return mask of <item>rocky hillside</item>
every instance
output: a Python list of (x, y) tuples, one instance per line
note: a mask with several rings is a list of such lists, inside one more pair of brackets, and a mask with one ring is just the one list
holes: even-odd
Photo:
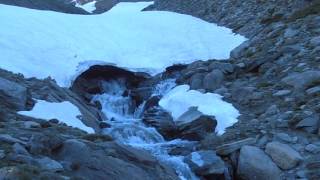
[[(212, 22), (232, 28), (235, 32), (245, 35), (249, 40), (233, 51), (229, 60), (224, 63), (212, 61), (196, 62), (188, 66), (182, 73), (178, 83), (189, 83), (193, 89), (201, 89), (208, 92), (215, 92), (224, 96), (226, 100), (235, 104), (239, 108), (242, 115), (239, 122), (228, 130), (226, 134), (221, 137), (212, 137), (205, 141), (200, 148), (216, 150), (232, 164), (235, 176), (245, 179), (279, 179), (280, 176), (286, 179), (297, 179), (301, 178), (318, 179), (320, 175), (319, 159), (320, 143), (319, 139), (320, 87), (320, 13), (320, 1), (246, 1), (232, 1), (206, 0), (200, 1), (158, 0), (153, 7), (147, 9), (167, 10), (190, 14)], [(241, 140), (249, 137), (256, 138), (255, 144), (248, 140)], [(231, 143), (220, 146), (221, 138), (223, 142)], [(207, 82), (215, 82), (214, 86)], [(261, 161), (268, 162), (262, 165)]]
[[(171, 166), (163, 163), (146, 151), (121, 144), (112, 137), (100, 132), (112, 126), (102, 121), (107, 118), (101, 111), (101, 104), (91, 102), (93, 95), (103, 93), (102, 81), (108, 80), (125, 79), (127, 91), (123, 94), (133, 99), (132, 108), (136, 108), (145, 101), (145, 106), (141, 111), (143, 123), (149, 127), (154, 127), (166, 140), (179, 139), (189, 140), (194, 143), (183, 146), (171, 145), (169, 154), (184, 157), (184, 161), (199, 178), (208, 180), (223, 179), (263, 180), (278, 179), (308, 179), (315, 180), (320, 178), (320, 17), (320, 2), (316, 0), (293, 0), (283, 1), (249, 0), (245, 1), (225, 0), (156, 0), (155, 4), (145, 10), (165, 10), (188, 14), (231, 28), (236, 32), (246, 36), (249, 40), (232, 51), (230, 59), (220, 60), (197, 61), (191, 64), (168, 67), (165, 72), (152, 77), (145, 74), (131, 72), (111, 66), (94, 66), (78, 77), (70, 89), (60, 87), (51, 79), (40, 80), (33, 78), (26, 79), (22, 76), (0, 69), (0, 179), (107, 179), (180, 179)], [(213, 133), (217, 125), (215, 117), (202, 115), (196, 108), (192, 108), (181, 117), (186, 123), (175, 123), (170, 114), (158, 105), (161, 96), (151, 96), (156, 84), (175, 77), (178, 84), (189, 84), (191, 88), (204, 92), (212, 92), (222, 95), (226, 101), (231, 103), (242, 113), (237, 123), (227, 129), (225, 134), (219, 136)], [(95, 129), (96, 134), (88, 134), (78, 129), (70, 127), (56, 119), (48, 121), (20, 115), (16, 111), (29, 110), (34, 106), (34, 98), (54, 102), (70, 101), (79, 108), (83, 116), (79, 118), (87, 125)], [(0, 3), (17, 5), (40, 9), (46, 9), (64, 12), (65, 8), (55, 9), (54, 3), (37, 7), (30, 1), (0, 1)], [(81, 10), (72, 8), (68, 13), (86, 13)], [(23, 6), (17, 2), (29, 2)]]

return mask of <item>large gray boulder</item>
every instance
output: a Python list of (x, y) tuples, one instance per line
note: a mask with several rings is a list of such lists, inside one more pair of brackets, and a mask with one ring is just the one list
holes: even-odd
[(204, 115), (199, 111), (198, 111), (196, 107), (193, 107), (179, 117), (176, 121), (176, 125), (178, 129), (178, 137), (189, 140), (199, 141), (203, 139), (212, 132), (213, 134), (217, 125), (217, 120), (212, 116), (208, 116)]
[(216, 154), (214, 151), (209, 150), (207, 151), (201, 151), (193, 152), (189, 155), (185, 157), (184, 161), (189, 165), (192, 170), (192, 171), (201, 176), (215, 175), (216, 176), (223, 176), (224, 173), (226, 169), (224, 161), (218, 156)]
[(237, 173), (239, 177), (243, 179), (250, 180), (281, 180), (280, 175), (281, 171), (268, 155), (267, 155), (260, 149), (256, 147), (252, 146), (243, 146), (240, 151), (240, 155), (239, 157)]
[(26, 105), (27, 99), (27, 89), (23, 86), (17, 83), (0, 77), (0, 97), (5, 97), (5, 101), (6, 101), (11, 104), (17, 110), (24, 110)]
[(298, 163), (302, 161), (302, 159), (303, 159), (299, 153), (288, 145), (277, 142), (271, 142), (266, 145), (266, 150), (265, 150), (268, 155), (270, 155), (274, 162), (282, 169), (286, 170), (291, 169), (298, 165)]
[(251, 145), (255, 143), (256, 141), (256, 139), (254, 138), (249, 138), (245, 139), (238, 141), (225, 144), (222, 145), (217, 147), (217, 154), (222, 155), (224, 156), (232, 153), (238, 150), (243, 146), (247, 145)]
[(64, 164), (64, 168), (73, 170), (73, 175), (87, 179), (105, 179), (105, 178), (117, 180), (125, 179), (138, 180), (144, 179), (149, 180), (155, 179), (166, 180), (175, 180), (179, 179), (178, 177), (172, 169), (159, 163), (156, 159), (147, 152), (142, 150), (138, 150), (128, 146), (118, 144), (114, 142), (106, 142), (99, 145), (75, 139), (71, 139), (64, 142), (62, 148), (57, 152), (56, 157), (61, 162), (69, 162)]

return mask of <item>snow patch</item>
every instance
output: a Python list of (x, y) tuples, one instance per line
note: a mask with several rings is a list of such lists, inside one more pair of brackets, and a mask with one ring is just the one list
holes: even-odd
[(186, 85), (181, 85), (176, 87), (170, 91), (160, 100), (159, 105), (168, 111), (172, 113), (173, 118), (176, 120), (191, 107), (198, 107), (198, 110), (204, 114), (207, 115), (215, 116), (218, 122), (216, 130), (220, 135), (224, 132), (225, 128), (230, 126), (237, 122), (237, 117), (240, 115), (238, 110), (232, 106), (233, 105), (222, 100), (222, 96), (212, 93), (202, 93), (198, 91), (194, 90), (190, 90), (190, 86)]
[(83, 124), (81, 120), (77, 118), (77, 117), (81, 116), (81, 112), (79, 110), (76, 106), (69, 102), (54, 103), (41, 100), (37, 100), (37, 102), (34, 107), (31, 111), (22, 111), (18, 112), (19, 114), (36, 118), (48, 120), (55, 119), (57, 119), (62, 122), (65, 123), (69, 126), (75, 127), (85, 131), (89, 133), (94, 133), (93, 129)]
[(4, 5), (0, 5), (0, 20), (1, 24), (0, 33), (0, 49), (1, 59), (0, 67), (15, 73), (21, 73), (27, 77), (45, 78), (49, 76), (57, 81), (60, 86), (69, 87), (77, 75), (94, 65), (107, 63), (112, 64), (135, 71), (141, 71), (155, 74), (174, 64), (183, 64), (190, 63), (196, 60), (221, 59), (228, 58), (230, 51), (239, 45), (246, 39), (242, 36), (233, 34), (230, 30), (188, 15), (184, 15), (171, 12), (153, 11), (139, 11), (148, 6), (150, 2), (141, 2), (137, 3), (120, 3), (106, 13), (97, 15), (78, 15), (36, 10)]
[(76, 3), (76, 7), (81, 8), (90, 13), (94, 13), (92, 12), (96, 10), (96, 5), (95, 7), (96, 1), (91, 1), (93, 2), (90, 2), (83, 4)]

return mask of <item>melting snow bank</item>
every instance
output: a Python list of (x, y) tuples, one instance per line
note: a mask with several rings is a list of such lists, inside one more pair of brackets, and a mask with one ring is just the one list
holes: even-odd
[(218, 122), (216, 131), (220, 134), (224, 133), (225, 128), (230, 126), (237, 122), (237, 117), (240, 115), (238, 110), (232, 106), (233, 105), (222, 100), (222, 96), (217, 94), (209, 93), (205, 93), (205, 94), (195, 90), (190, 90), (190, 87), (187, 85), (182, 85), (174, 88), (169, 93), (165, 94), (163, 98), (160, 100), (159, 105), (168, 111), (172, 113), (173, 118), (176, 120), (191, 107), (198, 107), (198, 110), (204, 114), (207, 115), (215, 116)]
[(78, 128), (85, 131), (89, 133), (94, 133), (93, 129), (83, 124), (81, 120), (76, 117), (82, 116), (81, 115), (81, 113), (78, 108), (71, 103), (69, 102), (53, 103), (41, 100), (37, 100), (37, 102), (34, 108), (30, 111), (22, 111), (18, 112), (19, 114), (28, 116), (41, 119), (49, 120), (53, 119), (57, 119), (62, 122), (65, 123), (70, 126)]
[(246, 38), (233, 34), (231, 30), (206, 22), (194, 17), (170, 12), (141, 12), (142, 9), (148, 6), (151, 2), (140, 2), (138, 3), (120, 3), (111, 10), (103, 14), (86, 16), (66, 14), (48, 11), (42, 11), (4, 5), (0, 5), (0, 20), (1, 24), (0, 33), (0, 48), (1, 60), (0, 67), (15, 73), (21, 73), (28, 77), (35, 77), (41, 79), (51, 76), (60, 86), (69, 87), (75, 77), (93, 65), (100, 65), (106, 63), (111, 63), (120, 67), (138, 71), (142, 69), (147, 72), (151, 70), (155, 73), (162, 72), (165, 68), (174, 64), (185, 63), (190, 63), (196, 60), (221, 59), (228, 58), (230, 51), (242, 43)]

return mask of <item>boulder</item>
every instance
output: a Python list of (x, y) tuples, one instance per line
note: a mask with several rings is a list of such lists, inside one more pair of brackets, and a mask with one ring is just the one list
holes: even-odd
[(184, 161), (188, 164), (193, 172), (200, 176), (211, 176), (223, 177), (224, 173), (226, 169), (224, 161), (213, 151), (207, 150), (209, 151), (199, 151), (193, 152), (189, 155), (185, 157)]
[(177, 128), (170, 113), (159, 107), (152, 107), (154, 108), (149, 108), (145, 113), (144, 111), (143, 117), (142, 119), (145, 124), (149, 126), (155, 127), (160, 134), (167, 139), (171, 139), (175, 137), (177, 132)]
[(10, 144), (20, 143), (21, 144), (26, 144), (26, 143), (18, 139), (11, 136), (12, 135), (4, 134), (0, 134), (0, 142), (2, 142)]
[(26, 105), (27, 101), (27, 89), (23, 86), (17, 83), (0, 77), (0, 94), (1, 94), (5, 95), (6, 99), (5, 100), (11, 104), (12, 104), (15, 109), (18, 110), (25, 110)]
[(58, 162), (47, 157), (43, 157), (45, 158), (41, 158), (36, 160), (37, 164), (42, 170), (46, 170), (54, 172), (58, 172), (63, 171), (63, 166)]
[(281, 171), (268, 155), (267, 155), (260, 149), (256, 147), (252, 146), (243, 146), (240, 151), (237, 173), (239, 177), (243, 179), (250, 180), (281, 180), (280, 175)]
[(307, 132), (312, 133), (317, 133), (319, 126), (319, 116), (316, 114), (314, 114), (300, 121), (295, 127), (298, 129), (302, 129)]
[(217, 120), (212, 116), (203, 115), (200, 111), (197, 110), (197, 108), (190, 108), (188, 111), (183, 114), (176, 120), (176, 124), (178, 128), (178, 137), (189, 140), (199, 141), (205, 138), (209, 134), (214, 132), (217, 125)]
[(266, 150), (265, 150), (268, 155), (270, 155), (274, 162), (282, 169), (286, 170), (291, 169), (298, 165), (298, 163), (302, 161), (303, 158), (302, 158), (300, 154), (288, 145), (277, 142), (271, 142), (266, 145)]
[(222, 71), (217, 69), (214, 70), (206, 75), (203, 80), (203, 85), (206, 90), (213, 91), (221, 87), (222, 84), (224, 79), (224, 75)]
[(123, 145), (120, 145), (114, 142), (106, 142), (100, 145), (75, 139), (71, 139), (64, 142), (62, 148), (55, 154), (60, 161), (69, 162), (64, 165), (69, 166), (64, 168), (72, 168), (73, 175), (82, 177), (85, 179), (104, 179), (108, 176), (108, 179), (129, 179), (134, 180), (149, 179), (172, 180), (178, 180), (179, 178), (172, 169), (160, 163), (146, 151), (135, 149), (131, 147)]
[(293, 86), (296, 90), (303, 90), (307, 88), (310, 88), (308, 87), (314, 84), (312, 83), (319, 82), (320, 76), (320, 71), (311, 70), (300, 73), (296, 73), (290, 74), (286, 77), (281, 80), (283, 82), (286, 84)]
[(256, 139), (254, 138), (249, 138), (245, 139), (238, 141), (222, 145), (217, 147), (217, 151), (216, 149), (217, 154), (225, 156), (234, 152), (238, 150), (243, 146), (247, 145), (251, 145), (255, 143), (256, 141)]

